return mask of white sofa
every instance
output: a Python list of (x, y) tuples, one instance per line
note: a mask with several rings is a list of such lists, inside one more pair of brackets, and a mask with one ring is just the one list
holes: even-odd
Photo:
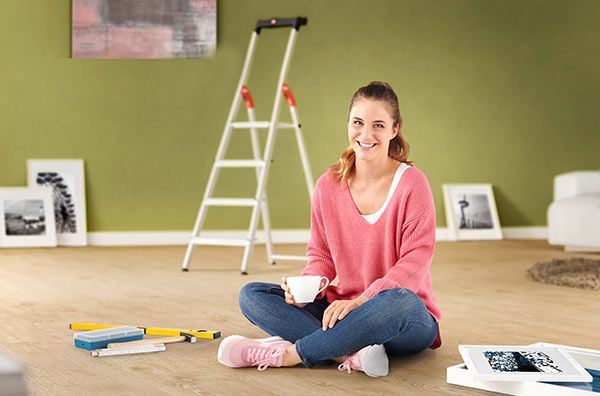
[(550, 244), (557, 245), (565, 245), (565, 251), (600, 251), (600, 171), (578, 171), (557, 175), (554, 180), (554, 200), (549, 207), (547, 212), (548, 224), (548, 239)]

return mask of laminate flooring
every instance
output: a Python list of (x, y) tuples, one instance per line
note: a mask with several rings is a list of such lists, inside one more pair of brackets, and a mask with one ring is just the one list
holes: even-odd
[[(31, 395), (213, 395), (420, 394), (477, 395), (487, 392), (446, 384), (446, 368), (462, 361), (457, 349), (458, 344), (527, 344), (540, 341), (600, 349), (600, 292), (538, 283), (527, 278), (526, 269), (537, 262), (554, 258), (599, 255), (566, 253), (544, 241), (511, 240), (487, 242), (439, 242), (431, 269), (434, 288), (443, 316), (441, 323), (443, 346), (436, 350), (427, 350), (414, 356), (390, 358), (390, 375), (375, 380), (359, 372), (347, 373), (338, 371), (335, 365), (320, 365), (310, 370), (301, 366), (258, 372), (255, 368), (231, 369), (218, 363), (216, 357), (219, 340), (202, 340), (195, 344), (172, 344), (165, 353), (96, 358), (73, 346), (73, 331), (68, 328), (70, 322), (91, 322), (163, 327), (204, 328), (222, 331), (223, 336), (238, 334), (259, 338), (267, 335), (242, 317), (237, 301), (240, 288), (250, 281), (279, 282), (282, 275), (297, 275), (303, 266), (300, 262), (282, 261), (271, 267), (266, 261), (264, 245), (256, 245), (247, 276), (240, 276), (241, 248), (198, 247), (187, 274), (179, 270), (185, 247), (102, 247), (0, 250), (0, 347), (20, 359), (25, 365), (27, 386)], [(304, 254), (305, 245), (276, 245), (278, 254)]]

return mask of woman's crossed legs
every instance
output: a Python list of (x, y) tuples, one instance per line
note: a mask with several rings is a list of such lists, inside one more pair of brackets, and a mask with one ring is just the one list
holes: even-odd
[(412, 291), (400, 288), (383, 291), (352, 311), (330, 329), (323, 331), (321, 321), (328, 304), (325, 299), (318, 300), (301, 308), (285, 303), (284, 292), (278, 284), (254, 282), (243, 287), (240, 293), (240, 307), (245, 317), (251, 322), (273, 336), (278, 336), (294, 344), (287, 347), (287, 352), (283, 358), (283, 366), (294, 365), (301, 362), (309, 368), (322, 361), (333, 360), (342, 361), (348, 355), (370, 345), (383, 345), (389, 355), (406, 355), (419, 352), (429, 347), (438, 335), (438, 324), (426, 309), (421, 299)]

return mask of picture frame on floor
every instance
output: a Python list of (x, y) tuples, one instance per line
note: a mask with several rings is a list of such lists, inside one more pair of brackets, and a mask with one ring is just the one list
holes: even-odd
[(443, 184), (443, 192), (448, 235), (448, 240), (497, 240), (502, 239), (502, 234), (492, 187), (492, 184)]
[(13, 247), (17, 248), (34, 247), (55, 247), (57, 243), (53, 197), (50, 189), (39, 187), (6, 187), (0, 189), (0, 248)]
[(57, 240), (59, 246), (87, 246), (87, 238), (86, 206), (84, 172), (84, 162), (80, 159), (58, 160), (31, 159), (27, 161), (28, 175), (28, 183), (29, 187), (38, 186), (46, 188), (52, 192), (54, 203), (54, 210)]
[(557, 346), (526, 346), (504, 345), (459, 345), (459, 351), (468, 369), (472, 373), (474, 380), (487, 381), (539, 381), (550, 382), (592, 382), (592, 376), (568, 353)]
[(572, 346), (539, 342), (527, 347), (557, 347), (574, 359), (593, 378), (593, 382), (559, 382), (531, 381), (487, 381), (476, 379), (472, 371), (463, 363), (447, 367), (447, 383), (467, 387), (518, 396), (533, 396), (554, 394), (564, 396), (582, 396), (586, 395), (593, 396), (598, 394), (598, 379), (600, 379), (600, 351)]

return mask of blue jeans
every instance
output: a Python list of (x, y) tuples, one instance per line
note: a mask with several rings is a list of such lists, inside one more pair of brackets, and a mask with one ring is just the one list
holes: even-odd
[(429, 347), (436, 339), (438, 332), (438, 324), (428, 311), (420, 298), (413, 292), (407, 289), (399, 288), (383, 291), (352, 311), (344, 318), (336, 323), (333, 328), (323, 331), (322, 326), (323, 313), (329, 304), (325, 298), (308, 304), (302, 309), (285, 302), (283, 289), (278, 285), (270, 283), (253, 282), (244, 286), (240, 291), (239, 302), (242, 313), (251, 322), (273, 336), (279, 336), (290, 342), (295, 343), (298, 354), (305, 366), (312, 367), (318, 363), (355, 352), (368, 345), (383, 344), (389, 355), (407, 355), (419, 352)]

